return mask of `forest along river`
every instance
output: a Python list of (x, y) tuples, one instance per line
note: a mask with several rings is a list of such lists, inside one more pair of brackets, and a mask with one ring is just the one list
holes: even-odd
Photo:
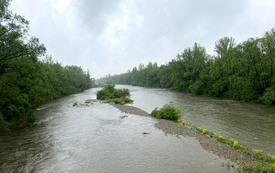
[(253, 149), (259, 149), (263, 150), (267, 153), (275, 154), (275, 106), (268, 106), (257, 104), (240, 102), (231, 100), (226, 100), (192, 95), (190, 94), (169, 91), (164, 89), (154, 89), (130, 86), (124, 85), (126, 86), (121, 85), (120, 88), (129, 88), (131, 95), (131, 97), (134, 101), (133, 105), (142, 109), (150, 113), (155, 107), (160, 107), (171, 101), (182, 111), (183, 117), (192, 123), (217, 133), (221, 133), (225, 136), (229, 136), (240, 141), (243, 144)]
[[(229, 162), (203, 149), (196, 138), (166, 134), (155, 127), (156, 119), (135, 115), (129, 115), (108, 104), (95, 103), (87, 106), (81, 105), (73, 107), (74, 102), (84, 103), (87, 99), (95, 99), (97, 89), (91, 89), (82, 93), (63, 98), (42, 106), (36, 113), (39, 118), (37, 125), (0, 135), (0, 172), (229, 172), (233, 170), (227, 167)], [(219, 129), (223, 132), (233, 133), (239, 131), (239, 137), (249, 144), (258, 146), (267, 150), (274, 151), (272, 147), (274, 143), (274, 109), (258, 105), (246, 104), (230, 101), (225, 101), (193, 96), (157, 89), (148, 89), (139, 87), (119, 86), (130, 88), (131, 96), (134, 100), (134, 105), (149, 112), (156, 106), (160, 106), (172, 100), (183, 110), (187, 119), (210, 129)], [(254, 141), (254, 137), (259, 138)]]

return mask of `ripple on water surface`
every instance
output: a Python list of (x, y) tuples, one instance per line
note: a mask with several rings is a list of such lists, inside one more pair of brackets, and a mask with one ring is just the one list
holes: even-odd
[(49, 106), (47, 111), (38, 112), (41, 118), (41, 123), (34, 127), (22, 129), (16, 132), (1, 135), (0, 140), (0, 172), (107, 172), (229, 172), (228, 167), (222, 165), (227, 162), (201, 148), (200, 144), (195, 138), (187, 137), (178, 137), (171, 135), (166, 135), (161, 131), (155, 128), (155, 120), (148, 117), (135, 116), (122, 113), (117, 109), (107, 104), (103, 104), (95, 103), (89, 106), (77, 107), (72, 106), (75, 100), (83, 102), (94, 94), (93, 90), (70, 97), (59, 102), (55, 101), (56, 106)]

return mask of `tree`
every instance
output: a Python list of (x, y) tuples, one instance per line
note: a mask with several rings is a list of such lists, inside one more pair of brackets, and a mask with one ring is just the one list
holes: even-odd
[(64, 67), (59, 63), (53, 62), (51, 58), (47, 57), (44, 61), (40, 61), (38, 57), (43, 57), (46, 53), (46, 48), (39, 42), (38, 38), (28, 36), (28, 21), (19, 15), (14, 14), (8, 10), (9, 0), (2, 0), (0, 3), (0, 99), (0, 132), (7, 128), (9, 122), (13, 122), (22, 125), (34, 122), (33, 111), (42, 104), (52, 99), (81, 91), (90, 87), (92, 84), (89, 73), (86, 74), (80, 67), (74, 66), (68, 66)]
[(215, 50), (218, 55), (218, 57), (224, 57), (228, 51), (235, 47), (236, 44), (234, 38), (230, 37), (226, 37), (219, 39), (215, 44)]
[(187, 48), (180, 54), (179, 54), (166, 65), (157, 66), (150, 62), (146, 67), (141, 64), (138, 69), (136, 68), (129, 72), (124, 74), (108, 77), (114, 82), (119, 82), (119, 80), (127, 78), (132, 80), (124, 80), (124, 84), (131, 84), (143, 86), (147, 86), (171, 88), (179, 91), (190, 92), (194, 94), (206, 95), (224, 98), (247, 101), (256, 101), (268, 104), (275, 104), (275, 77), (274, 73), (275, 65), (275, 29), (273, 29), (260, 38), (251, 38), (238, 45), (232, 37), (225, 37), (218, 40), (215, 45), (216, 56), (209, 56), (206, 52), (205, 48), (196, 43), (192, 48)]
[(39, 63), (37, 57), (43, 54), (46, 50), (44, 46), (40, 44), (37, 38), (30, 38), (27, 41), (27, 36), (28, 22), (23, 17), (14, 14), (8, 10), (9, 1), (0, 1), (0, 7), (1, 11), (0, 16), (0, 54), (0, 95), (2, 99), (0, 101), (0, 108), (3, 119), (9, 121), (16, 117), (27, 117), (27, 122), (32, 118), (28, 118), (34, 108), (45, 101), (45, 96), (41, 98), (37, 95), (47, 95), (48, 91), (39, 89), (43, 86), (43, 76), (41, 73)]

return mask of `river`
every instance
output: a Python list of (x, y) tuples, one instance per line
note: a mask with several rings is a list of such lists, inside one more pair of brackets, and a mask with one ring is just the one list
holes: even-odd
[(239, 140), (243, 144), (253, 149), (259, 149), (263, 150), (267, 153), (275, 154), (275, 107), (243, 102), (213, 98), (199, 96), (195, 96), (190, 94), (169, 91), (164, 89), (157, 89), (127, 86), (118, 86), (122, 88), (127, 87), (131, 92), (131, 96), (134, 101), (133, 105), (150, 112), (156, 107), (160, 107), (167, 103), (172, 102), (181, 110), (183, 117), (192, 123), (201, 126), (210, 130)]
[[(189, 137), (180, 137), (166, 134), (154, 126), (157, 120), (150, 117), (143, 117), (135, 115), (130, 115), (126, 118), (120, 118), (126, 114), (108, 104), (95, 103), (89, 106), (81, 105), (73, 107), (74, 102), (84, 103), (86, 99), (95, 99), (97, 89), (93, 89), (57, 100), (40, 107), (36, 113), (39, 118), (37, 125), (21, 129), (5, 134), (0, 134), (0, 172), (228, 172), (233, 171), (227, 166), (227, 161), (203, 149), (197, 139)], [(152, 89), (128, 86), (117, 86), (130, 88), (131, 97), (134, 101), (133, 105), (150, 112), (156, 107), (172, 101), (181, 109), (187, 120), (212, 130), (236, 137), (242, 142), (254, 148), (260, 148), (274, 154), (275, 109), (271, 107), (232, 101), (212, 99), (203, 97), (197, 97), (186, 94), (173, 92), (161, 89)], [(234, 134), (237, 130), (239, 135)], [(146, 135), (142, 132), (149, 133)]]

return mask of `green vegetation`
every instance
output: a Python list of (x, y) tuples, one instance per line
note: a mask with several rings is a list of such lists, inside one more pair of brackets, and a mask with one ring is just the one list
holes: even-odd
[(165, 104), (162, 108), (158, 109), (159, 108), (155, 108), (151, 113), (152, 116), (160, 119), (166, 119), (176, 121), (180, 118), (180, 110), (177, 108), (171, 103), (167, 104)]
[(275, 155), (267, 154), (262, 151), (264, 150), (255, 149), (251, 149), (239, 143), (239, 141), (235, 139), (229, 137), (225, 137), (225, 136), (221, 134), (217, 134), (209, 130), (196, 125), (192, 124), (188, 122), (184, 119), (179, 120), (180, 116), (180, 111), (171, 103), (165, 105), (161, 108), (160, 109), (156, 108), (152, 111), (151, 115), (154, 117), (158, 118), (171, 120), (176, 121), (176, 120), (183, 125), (187, 125), (193, 129), (216, 140), (229, 146), (246, 154), (251, 156), (260, 162), (259, 163), (259, 164), (252, 167), (244, 167), (240, 172), (249, 173), (247, 172), (264, 173), (274, 173), (275, 169)]
[(4, 119), (2, 115), (0, 113), (0, 132), (4, 132), (9, 131), (9, 125)]
[(275, 166), (274, 164), (272, 165), (267, 165), (265, 166), (259, 165), (252, 167), (248, 167), (242, 168), (244, 169), (239, 172), (244, 173), (275, 173)]
[[(244, 167), (242, 171), (239, 172), (249, 173), (247, 172), (260, 173), (274, 173), (275, 169), (275, 155), (267, 154), (262, 151), (264, 150), (255, 149), (251, 149), (239, 143), (239, 141), (235, 139), (227, 137), (225, 137), (221, 134), (217, 134), (201, 127), (199, 126), (193, 125), (188, 123), (192, 128), (203, 134), (215, 139), (220, 142), (230, 146), (244, 153), (253, 157), (254, 158), (259, 161), (259, 165), (255, 165), (252, 167)], [(183, 125), (187, 124), (185, 119), (182, 122)]]
[(97, 98), (98, 100), (102, 100), (103, 103), (112, 103), (119, 104), (123, 105), (128, 103), (132, 103), (134, 101), (129, 98), (130, 94), (128, 89), (116, 89), (114, 84), (106, 84), (103, 88), (103, 89), (97, 92)]
[(74, 66), (63, 66), (59, 63), (53, 61), (51, 57), (47, 55), (45, 46), (39, 42), (38, 38), (33, 37), (29, 37), (28, 30), (28, 21), (21, 16), (13, 13), (8, 10), (10, 0), (1, 0), (0, 5), (0, 85), (0, 131), (6, 131), (14, 125), (19, 126), (31, 124), (36, 120), (32, 113), (38, 106), (51, 100), (82, 91), (89, 88), (93, 85), (93, 80), (91, 80), (89, 72), (84, 72), (80, 67)]
[(188, 92), (199, 95), (204, 95), (244, 101), (254, 101), (269, 105), (275, 104), (275, 28), (264, 34), (263, 38), (251, 38), (241, 43), (237, 44), (232, 37), (226, 37), (222, 38), (215, 43), (215, 49), (216, 55), (212, 56), (206, 53), (206, 49), (197, 43), (191, 48), (186, 49), (174, 59), (167, 64), (158, 66), (158, 64), (149, 62), (146, 66), (142, 64), (123, 74), (102, 78), (97, 82), (109, 82), (123, 84), (154, 87), (169, 88), (179, 91)]
[(107, 99), (102, 101), (102, 103), (113, 103), (122, 105), (126, 104), (131, 103), (134, 101), (129, 98), (125, 97), (119, 97), (121, 98)]
[(81, 103), (77, 102), (77, 101), (72, 104), (73, 107), (87, 107), (93, 105), (91, 104), (95, 104), (93, 103), (97, 101), (93, 99), (87, 99), (87, 101), (86, 99), (84, 103)]
[(274, 163), (275, 161), (275, 156), (270, 154), (266, 154), (261, 150), (254, 149), (254, 150), (248, 148), (238, 142), (238, 140), (232, 138), (226, 137), (225, 137), (221, 134), (217, 134), (201, 127), (194, 125), (192, 125), (192, 128), (203, 134), (215, 139), (220, 142), (228, 145), (245, 153), (254, 157), (255, 159), (260, 160), (271, 163)]

